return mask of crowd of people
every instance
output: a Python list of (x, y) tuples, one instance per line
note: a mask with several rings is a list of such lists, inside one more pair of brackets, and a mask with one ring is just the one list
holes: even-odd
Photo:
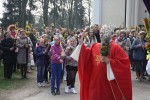
[[(83, 42), (87, 48), (98, 42), (99, 43), (101, 42), (101, 38), (100, 38), (103, 34), (100, 33), (101, 26), (96, 24), (91, 27), (86, 27), (83, 29), (75, 29), (71, 31), (65, 28), (55, 29), (51, 29), (48, 27), (46, 27), (41, 35), (36, 35), (39, 33), (35, 29), (31, 29), (29, 34), (26, 33), (26, 30), (21, 28), (16, 30), (16, 25), (10, 25), (7, 30), (3, 34), (2, 29), (0, 29), (1, 39), (0, 45), (1, 55), (0, 59), (3, 59), (4, 69), (4, 79), (11, 79), (13, 72), (20, 68), (21, 75), (21, 79), (27, 79), (27, 72), (31, 72), (32, 66), (36, 66), (37, 70), (37, 83), (38, 87), (44, 87), (46, 83), (51, 83), (51, 91), (52, 95), (60, 95), (60, 87), (62, 80), (66, 80), (66, 84), (65, 91), (67, 93), (71, 92), (75, 94), (78, 92), (75, 89), (75, 82), (76, 76), (78, 69), (78, 62), (70, 56), (76, 48), (79, 42), (78, 39), (82, 33), (84, 37)], [(146, 78), (143, 76), (146, 75), (146, 62), (147, 64), (146, 55), (145, 42), (146, 31), (142, 30), (133, 29), (129, 30), (117, 28), (111, 33), (112, 40), (116, 42), (126, 53), (129, 56), (131, 64), (131, 69), (136, 72), (137, 79), (140, 81), (144, 81)]]

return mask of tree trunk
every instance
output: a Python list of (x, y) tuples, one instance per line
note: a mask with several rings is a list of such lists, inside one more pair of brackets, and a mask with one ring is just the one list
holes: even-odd
[(48, 26), (48, 10), (49, 0), (44, 0), (43, 13), (43, 17), (45, 26)]
[(26, 20), (25, 16), (26, 14), (26, 8), (28, 0), (21, 0), (23, 1), (20, 0), (21, 4), (21, 8), (19, 9), (21, 9), (20, 22), (20, 28), (25, 28)]
[(60, 26), (63, 27), (63, 1), (61, 0), (60, 3), (61, 9), (61, 13), (60, 22)]
[(21, 22), (22, 22), (21, 18), (22, 14), (21, 16), (22, 12), (21, 13), (22, 9), (22, 0), (18, 0), (19, 13), (19, 23), (18, 24), (20, 28), (21, 26)]
[(72, 21), (73, 23), (72, 18), (73, 6), (73, 1), (75, 0), (72, 0), (71, 3), (69, 11), (69, 29), (72, 29), (72, 23), (73, 25)]
[(54, 0), (53, 4), (54, 8), (54, 26), (56, 26), (56, 0)]
[(90, 27), (91, 21), (91, 15), (90, 17), (91, 13), (91, 2), (92, 1), (88, 0), (88, 7), (89, 5), (88, 9), (89, 19), (89, 23), (88, 23)]

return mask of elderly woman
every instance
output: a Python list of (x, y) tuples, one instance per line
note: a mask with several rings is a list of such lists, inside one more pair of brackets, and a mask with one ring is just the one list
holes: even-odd
[(77, 44), (76, 38), (74, 37), (73, 37), (69, 39), (69, 44), (66, 49), (65, 51), (66, 55), (66, 63), (67, 77), (67, 85), (65, 89), (65, 92), (68, 93), (70, 89), (71, 89), (70, 93), (71, 92), (75, 94), (77, 93), (75, 89), (75, 85), (74, 87), (75, 83), (75, 79), (77, 71), (77, 61), (76, 61), (72, 58), (70, 56), (75, 49)]
[(26, 77), (27, 69), (27, 65), (29, 62), (30, 61), (29, 56), (30, 52), (30, 48), (32, 48), (32, 43), (30, 39), (30, 38), (25, 35), (25, 31), (23, 29), (22, 31), (21, 29), (20, 34), (16, 41), (16, 46), (18, 47), (17, 60), (18, 64), (20, 65), (21, 71), (21, 78), (23, 79), (28, 77)]
[(145, 43), (145, 33), (146, 32), (142, 31), (139, 33), (140, 37), (137, 37), (134, 41), (132, 45), (133, 53), (133, 58), (135, 62), (135, 67), (134, 65), (135, 69), (137, 78), (140, 82), (141, 80), (142, 82), (143, 74), (145, 71), (146, 63), (145, 65), (146, 60), (145, 62), (146, 58), (146, 54)]
[(116, 43), (120, 45), (123, 50), (129, 55), (129, 51), (131, 47), (131, 43), (130, 40), (126, 35), (126, 30), (121, 30), (120, 32), (120, 36), (117, 38)]

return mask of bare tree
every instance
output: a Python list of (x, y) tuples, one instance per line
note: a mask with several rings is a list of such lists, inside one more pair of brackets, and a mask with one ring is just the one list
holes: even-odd
[(49, 0), (44, 0), (43, 11), (43, 17), (45, 26), (48, 26), (48, 12)]
[(88, 18), (87, 17), (88, 21), (88, 26), (92, 25), (91, 24), (91, 9), (92, 7), (91, 2), (93, 1), (89, 0), (83, 0), (83, 3), (88, 6), (85, 6), (85, 7), (87, 10), (86, 14)]
[(44, 25), (47, 26), (48, 26), (48, 14), (49, 4), (50, 0), (39, 0), (39, 1), (42, 5), (43, 15)]
[(69, 3), (69, 7), (68, 11), (69, 15), (69, 21), (68, 19), (69, 23), (69, 28), (72, 29), (73, 28), (72, 24), (73, 14), (72, 15), (73, 11), (73, 7), (74, 3), (75, 0), (68, 0), (71, 1), (67, 3)]

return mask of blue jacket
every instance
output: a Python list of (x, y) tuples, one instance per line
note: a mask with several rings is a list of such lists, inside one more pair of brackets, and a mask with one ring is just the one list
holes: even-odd
[(37, 46), (35, 50), (36, 60), (36, 65), (39, 66), (45, 66), (45, 59), (46, 51), (46, 47), (44, 46), (38, 46), (38, 48)]
[(133, 59), (136, 60), (145, 60), (146, 58), (146, 49), (138, 46), (141, 45), (139, 44), (145, 45), (145, 41), (144, 40), (140, 41), (137, 37), (133, 42), (132, 46), (133, 52)]

